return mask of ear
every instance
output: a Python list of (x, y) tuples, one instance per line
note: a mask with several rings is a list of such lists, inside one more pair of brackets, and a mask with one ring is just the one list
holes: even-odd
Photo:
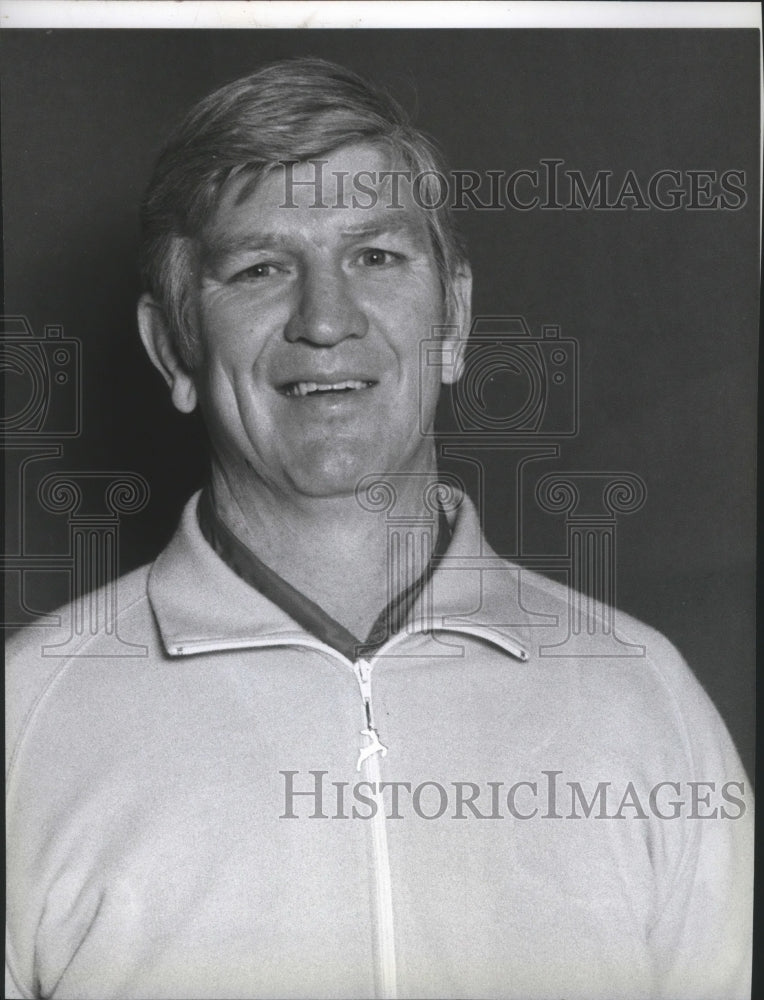
[(140, 335), (145, 348), (155, 368), (162, 374), (170, 389), (173, 403), (178, 410), (184, 413), (192, 413), (197, 403), (197, 394), (193, 379), (180, 358), (163, 309), (148, 292), (142, 296), (138, 304), (137, 312)]
[(451, 285), (449, 297), (448, 324), (444, 330), (441, 372), (441, 380), (443, 384), (455, 384), (461, 376), (464, 365), (464, 355), (471, 319), (472, 275), (469, 265), (465, 263), (455, 277)]

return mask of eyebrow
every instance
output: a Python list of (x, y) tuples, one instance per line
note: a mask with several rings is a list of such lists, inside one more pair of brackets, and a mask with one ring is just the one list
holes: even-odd
[(341, 230), (341, 235), (352, 237), (363, 236), (372, 237), (405, 232), (414, 237), (418, 237), (420, 227), (413, 224), (410, 218), (398, 216), (399, 217), (350, 225)]
[(201, 241), (205, 247), (204, 257), (216, 259), (259, 250), (288, 248), (290, 241), (281, 234), (274, 232), (263, 231), (265, 232), (250, 232), (232, 236), (228, 234), (209, 234)]

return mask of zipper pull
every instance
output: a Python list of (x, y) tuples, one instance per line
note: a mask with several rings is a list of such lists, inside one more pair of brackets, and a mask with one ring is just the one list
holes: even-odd
[(359, 749), (359, 755), (356, 770), (360, 772), (364, 761), (378, 752), (384, 757), (387, 753), (387, 747), (381, 743), (377, 732), (372, 726), (361, 731), (361, 735), (367, 736), (370, 741), (369, 745)]
[(371, 665), (368, 660), (360, 659), (356, 663), (356, 673), (364, 705), (367, 727), (359, 732), (362, 736), (366, 736), (370, 742), (365, 746), (359, 749), (359, 755), (356, 768), (359, 772), (364, 761), (375, 754), (380, 753), (385, 757), (387, 753), (387, 747), (381, 743), (379, 736), (373, 724), (371, 705)]

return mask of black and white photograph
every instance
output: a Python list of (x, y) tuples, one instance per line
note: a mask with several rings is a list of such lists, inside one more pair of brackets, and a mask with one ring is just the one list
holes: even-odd
[(754, 3), (3, 3), (0, 45), (3, 261), (2, 349), (5, 491), (6, 997), (87, 1000), (443, 998), (519, 1000), (744, 1000), (758, 994), (752, 970), (756, 631), (756, 468), (761, 206), (761, 9)]

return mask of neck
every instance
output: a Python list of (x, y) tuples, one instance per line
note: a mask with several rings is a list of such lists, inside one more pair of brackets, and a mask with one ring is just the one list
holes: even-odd
[(214, 462), (211, 483), (212, 502), (218, 517), (262, 561), (357, 636), (365, 637), (383, 607), (420, 577), (435, 546), (438, 529), (438, 515), (433, 503), (427, 501), (427, 488), (438, 479), (434, 456), (427, 469), (414, 474), (378, 479), (383, 485), (358, 496), (311, 497), (277, 494), (261, 482), (245, 482), (226, 474), (220, 465)]

